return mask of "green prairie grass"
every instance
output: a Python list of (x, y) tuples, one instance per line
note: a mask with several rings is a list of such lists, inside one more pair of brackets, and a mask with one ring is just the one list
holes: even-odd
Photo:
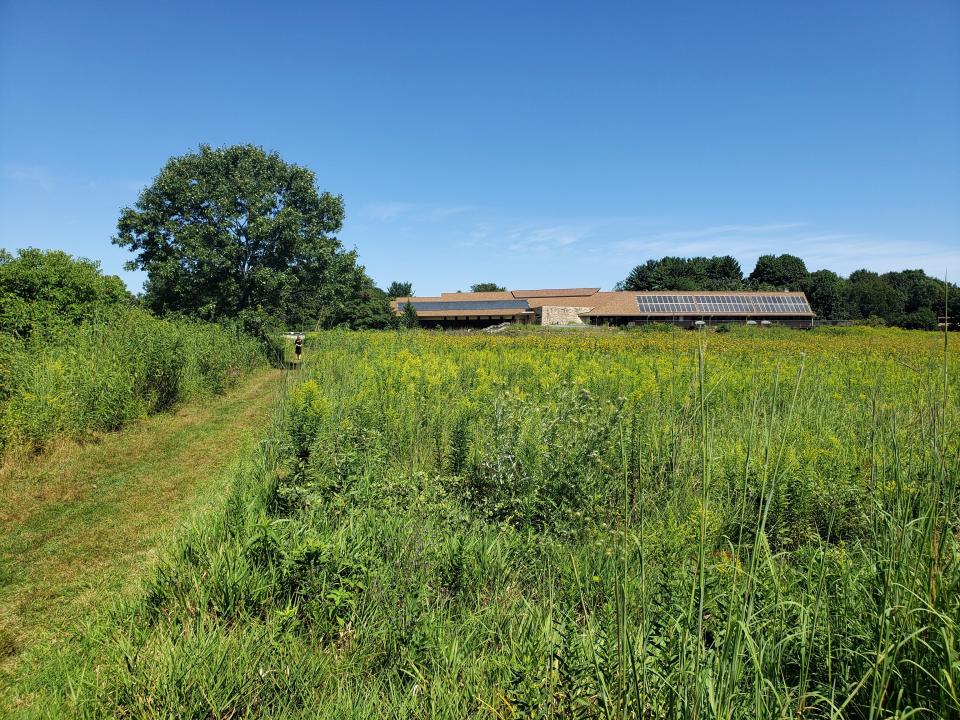
[(958, 395), (955, 339), (905, 331), (650, 333), (500, 336), (332, 332), (311, 337), (307, 363), (250, 467), (238, 477), (226, 513), (196, 529), (163, 566), (142, 597), (90, 625), (25, 688), (37, 702), (23, 714), (90, 717), (653, 718), (943, 718), (960, 716), (960, 552), (958, 548)]
[(109, 319), (72, 326), (56, 333), (23, 340), (0, 334), (0, 451), (37, 450), (59, 435), (80, 438), (96, 432), (116, 430), (132, 419), (169, 408), (189, 397), (222, 391), (251, 369), (266, 364), (260, 344), (237, 330), (212, 324), (178, 320), (161, 320), (141, 310), (123, 310), (112, 315)]

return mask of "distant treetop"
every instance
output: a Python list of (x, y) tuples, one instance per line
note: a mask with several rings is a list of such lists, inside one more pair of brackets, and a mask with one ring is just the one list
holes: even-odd
[(625, 280), (618, 284), (617, 289), (641, 291), (662, 290), (733, 290), (744, 289), (743, 275), (738, 261), (730, 256), (681, 258), (668, 256), (658, 260), (649, 260), (642, 265), (636, 266), (629, 274)]
[(387, 290), (387, 294), (391, 299), (395, 299), (399, 297), (411, 297), (414, 295), (411, 282), (406, 282), (394, 281), (389, 286)]
[(477, 293), (482, 292), (503, 292), (506, 290), (505, 286), (501, 286), (491, 282), (486, 282), (484, 283), (478, 283), (471, 286), (471, 292)]
[(810, 275), (803, 260), (799, 257), (788, 254), (780, 255), (763, 255), (759, 258), (753, 271), (748, 278), (749, 282), (755, 287), (782, 290), (806, 290)]

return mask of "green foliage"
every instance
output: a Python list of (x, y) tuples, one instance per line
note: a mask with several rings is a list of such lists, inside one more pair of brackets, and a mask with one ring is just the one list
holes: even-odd
[(716, 256), (711, 258), (703, 257), (686, 258), (674, 257), (665, 257), (659, 260), (649, 260), (645, 264), (636, 266), (624, 281), (618, 284), (618, 289), (642, 291), (657, 290), (737, 290), (743, 288), (743, 277), (739, 263), (732, 256)]
[(929, 330), (936, 330), (938, 322), (937, 317), (933, 310), (928, 307), (923, 307), (910, 312), (905, 313), (897, 319), (897, 326), (908, 329)]
[(403, 311), (400, 317), (400, 326), (409, 329), (419, 327), (419, 321), (416, 309), (411, 302), (406, 302), (403, 308)]
[[(342, 197), (316, 191), (314, 174), (306, 168), (284, 162), (278, 155), (249, 144), (219, 148), (202, 145), (197, 152), (170, 159), (150, 186), (142, 191), (134, 207), (123, 209), (114, 242), (137, 253), (129, 267), (146, 270), (145, 303), (157, 313), (174, 312), (205, 319), (218, 320), (237, 317), (241, 312), (258, 309), (291, 326), (370, 325), (372, 283), (356, 262), (356, 252), (345, 252), (334, 234), (342, 228), (344, 210)], [(348, 315), (354, 308), (361, 316)]]
[(139, 598), (92, 625), (23, 687), (49, 714), (97, 717), (392, 717), (617, 718), (953, 717), (960, 713), (960, 670), (955, 655), (960, 632), (960, 548), (954, 531), (958, 523), (957, 360), (935, 336), (907, 331), (826, 328), (805, 334), (772, 332), (704, 336), (692, 333), (522, 337), (337, 332), (320, 334), (303, 382), (291, 389), (252, 470), (241, 475), (223, 516), (194, 531)]
[(628, 330), (632, 332), (651, 333), (664, 333), (681, 332), (680, 328), (676, 325), (670, 323), (652, 322), (640, 324)]
[(484, 282), (471, 285), (471, 292), (477, 293), (484, 292), (502, 292), (506, 291), (506, 287), (490, 282)]
[(132, 302), (132, 297), (119, 277), (102, 275), (98, 262), (82, 259), (76, 259), (61, 251), (44, 251), (28, 248), (18, 251), (16, 257), (4, 252), (0, 254), (0, 333), (9, 333), (24, 337), (45, 333), (97, 317), (121, 304)]
[(880, 317), (888, 320), (903, 313), (906, 298), (904, 293), (888, 283), (877, 273), (866, 270), (858, 270), (851, 274), (848, 280), (848, 293), (849, 301), (857, 317), (866, 318), (873, 316)]
[(159, 320), (143, 310), (129, 309), (114, 312), (112, 316), (22, 341), (0, 335), (0, 449), (41, 448), (58, 434), (81, 438), (95, 432), (116, 430), (134, 418), (168, 408), (190, 396), (223, 390), (241, 375), (264, 361), (258, 342), (236, 329), (185, 320)]
[(754, 287), (760, 289), (772, 289), (779, 290), (784, 289), (805, 291), (809, 280), (809, 273), (803, 260), (799, 257), (788, 254), (780, 255), (763, 255), (759, 257), (754, 269), (748, 278), (749, 283)]
[(343, 205), (341, 197), (316, 191), (313, 172), (284, 162), (278, 155), (250, 145), (214, 149), (203, 144), (198, 152), (170, 159), (150, 186), (142, 191), (134, 208), (123, 209), (114, 242), (138, 254), (130, 266), (148, 272), (145, 301), (156, 312), (174, 311), (209, 319), (231, 317), (243, 310), (260, 306), (272, 314), (282, 313), (287, 296), (300, 284), (296, 266), (323, 271), (329, 267), (340, 245), (333, 235), (342, 227)]
[(845, 280), (834, 272), (827, 270), (819, 270), (809, 274), (806, 290), (806, 295), (811, 306), (821, 321), (838, 321), (850, 319), (850, 310), (847, 297)]
[(278, 321), (267, 313), (261, 308), (242, 310), (233, 322), (242, 334), (248, 337), (256, 339), (260, 344), (263, 354), (273, 366), (282, 366), (284, 358), (285, 346), (282, 337), (282, 330)]
[(391, 300), (400, 297), (412, 297), (413, 293), (412, 282), (403, 282), (395, 281), (391, 283), (386, 292), (387, 295)]

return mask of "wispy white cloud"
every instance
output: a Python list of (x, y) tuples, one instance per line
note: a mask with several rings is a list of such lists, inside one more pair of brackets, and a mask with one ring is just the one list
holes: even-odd
[(510, 252), (519, 253), (539, 254), (549, 252), (555, 252), (571, 246), (582, 241), (590, 232), (589, 226), (563, 225), (552, 225), (546, 226), (526, 225), (506, 230), (502, 237), (502, 242)]
[(379, 222), (390, 222), (402, 220), (407, 222), (416, 221), (438, 221), (468, 212), (472, 207), (465, 205), (452, 205), (390, 201), (392, 202), (373, 203), (365, 206), (360, 209), (361, 216), (367, 216)]
[(111, 180), (93, 179), (89, 179), (83, 183), (84, 189), (93, 192), (111, 192), (118, 191), (126, 195), (131, 195), (135, 197), (142, 190), (150, 184), (149, 182), (144, 180), (122, 179)]
[(673, 230), (659, 233), (653, 238), (664, 241), (668, 241), (735, 235), (742, 235), (753, 236), (760, 234), (776, 233), (803, 227), (808, 223), (796, 222), (765, 224), (756, 225), (742, 224), (720, 225), (693, 229)]
[(960, 251), (947, 250), (935, 243), (912, 242), (907, 243), (863, 233), (820, 230), (810, 223), (785, 222), (768, 224), (720, 225), (704, 228), (678, 229), (615, 240), (599, 248), (607, 264), (623, 267), (666, 255), (687, 256), (726, 254), (736, 257), (748, 273), (759, 255), (789, 253), (802, 257), (810, 270), (828, 268), (845, 275), (862, 267), (880, 271), (919, 267), (934, 273), (939, 268), (960, 268)]
[(941, 277), (945, 268), (952, 276), (960, 275), (960, 249), (947, 242), (913, 240), (909, 243), (852, 228), (823, 226), (803, 218), (765, 219), (752, 222), (735, 221), (695, 225), (660, 217), (607, 217), (519, 216), (494, 209), (465, 205), (393, 202), (367, 206), (362, 211), (369, 225), (363, 231), (381, 235), (388, 229), (390, 236), (416, 251), (430, 252), (435, 262), (448, 263), (456, 272), (483, 267), (509, 268), (516, 277), (579, 276), (575, 281), (612, 285), (638, 263), (665, 256), (733, 255), (747, 274), (751, 271), (759, 255), (789, 253), (802, 257), (811, 270), (827, 268), (846, 275), (862, 266), (879, 272), (916, 267)]
[(142, 179), (54, 176), (46, 166), (35, 164), (4, 163), (0, 169), (0, 179), (27, 188), (37, 189), (47, 192), (69, 188), (71, 192), (120, 194), (124, 197), (134, 198), (150, 182)]
[(2, 166), (2, 177), (6, 180), (19, 184), (28, 185), (40, 188), (45, 191), (50, 191), (53, 187), (53, 180), (47, 169), (43, 165), (27, 164), (17, 164), (7, 163)]

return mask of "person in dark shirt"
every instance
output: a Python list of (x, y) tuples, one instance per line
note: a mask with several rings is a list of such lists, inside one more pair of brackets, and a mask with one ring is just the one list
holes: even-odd
[(295, 353), (298, 361), (301, 361), (302, 357), (303, 345), (304, 339), (302, 335), (298, 334), (295, 340)]

